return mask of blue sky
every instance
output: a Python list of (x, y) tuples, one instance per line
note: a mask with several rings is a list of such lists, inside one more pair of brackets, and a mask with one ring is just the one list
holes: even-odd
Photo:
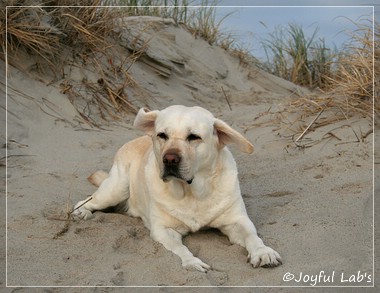
[[(229, 1), (225, 0), (220, 0), (218, 3), (217, 14), (219, 18), (227, 14), (233, 12), (222, 22), (222, 29), (236, 35), (240, 41), (250, 48), (253, 55), (259, 58), (264, 58), (265, 54), (260, 44), (260, 40), (267, 38), (269, 33), (274, 31), (276, 26), (285, 26), (290, 23), (294, 23), (302, 26), (306, 35), (311, 36), (315, 29), (319, 27), (317, 37), (324, 38), (328, 47), (333, 48), (335, 44), (338, 48), (349, 39), (347, 32), (352, 31), (356, 28), (351, 21), (356, 21), (362, 18), (372, 19), (373, 15), (373, 11), (375, 11), (375, 19), (380, 16), (377, 10), (380, 6), (376, 6), (376, 1), (361, 1), (345, 0), (315, 1), (311, 0), (307, 1), (278, 1), (270, 0), (266, 1), (242, 0)], [(374, 10), (371, 6), (375, 6)], [(320, 7), (325, 5), (329, 6)]]

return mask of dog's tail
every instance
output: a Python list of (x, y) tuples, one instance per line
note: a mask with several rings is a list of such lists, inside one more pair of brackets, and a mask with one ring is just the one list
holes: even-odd
[(99, 187), (104, 180), (109, 176), (107, 172), (100, 170), (98, 171), (97, 171), (92, 174), (87, 178), (89, 182), (98, 187)]

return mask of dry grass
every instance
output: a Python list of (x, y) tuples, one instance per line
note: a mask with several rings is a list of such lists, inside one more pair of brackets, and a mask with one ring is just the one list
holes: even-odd
[(290, 24), (285, 27), (277, 27), (274, 32), (270, 33), (268, 39), (261, 41), (267, 57), (267, 62), (262, 64), (263, 69), (275, 75), (299, 85), (306, 86), (312, 88), (325, 88), (325, 78), (331, 74), (331, 63), (334, 57), (333, 51), (327, 47), (323, 38), (317, 38), (318, 28), (316, 28), (310, 37), (305, 35), (303, 27), (296, 24)]
[[(371, 113), (373, 106), (374, 90), (373, 86), (374, 80), (374, 73), (378, 75), (380, 73), (378, 64), (375, 68), (374, 57), (379, 56), (379, 47), (374, 47), (373, 40), (373, 35), (372, 22), (367, 23), (357, 23), (357, 30), (351, 34), (352, 39), (351, 43), (346, 45), (345, 51), (341, 53), (335, 65), (336, 69), (336, 75), (327, 78), (330, 84), (330, 89), (344, 97), (344, 105), (347, 110), (358, 110), (367, 113)], [(376, 28), (376, 42), (378, 42), (379, 30), (379, 25)]]
[(50, 6), (57, 6), (47, 9), (52, 18), (51, 24), (59, 30), (64, 32), (65, 36), (63, 42), (68, 46), (74, 46), (78, 48), (82, 48), (88, 50), (104, 51), (110, 46), (107, 41), (112, 34), (112, 32), (116, 24), (116, 20), (121, 16), (120, 10), (107, 7), (102, 7), (100, 10), (97, 6), (101, 5), (103, 1), (99, 0), (91, 1), (91, 7), (78, 7), (83, 4), (71, 6), (74, 1), (64, 0), (49, 1)]
[[(62, 80), (61, 84), (62, 92), (66, 94), (74, 105), (85, 122), (92, 126), (100, 126), (96, 118), (91, 118), (95, 110), (100, 118), (122, 118), (118, 113), (127, 112), (136, 112), (136, 108), (129, 102), (125, 89), (136, 85), (128, 71), (141, 54), (143, 52), (132, 52), (127, 58), (123, 55), (115, 56), (114, 46), (118, 44), (118, 38), (114, 31), (122, 12), (120, 9), (109, 7), (95, 7), (102, 4), (102, 0), (97, 0), (90, 3), (93, 7), (81, 7), (68, 0), (56, 0), (47, 2), (42, 2), (36, 7), (26, 7), (20, 5), (37, 4), (23, 1), (11, 1), (7, 4), (15, 7), (8, 7), (6, 16), (5, 10), (1, 10), (0, 19), (0, 36), (3, 52), (7, 49), (9, 63), (25, 71), (31, 71), (18, 62), (20, 55), (29, 55), (35, 63), (31, 67), (43, 70), (39, 73), (48, 76), (53, 75), (53, 81)], [(75, 66), (91, 68), (92, 72), (99, 76), (98, 82), (91, 82), (84, 80), (77, 82), (70, 77), (70, 67)], [(5, 30), (7, 22), (7, 35)]]
[[(380, 67), (379, 63), (380, 51), (379, 40), (380, 34), (379, 25), (375, 24), (375, 32), (373, 33), (372, 21), (357, 23), (357, 29), (351, 35), (352, 40), (331, 66), (335, 71), (323, 76), (325, 80), (325, 90), (314, 91), (311, 95), (300, 95), (293, 93), (289, 104), (281, 111), (274, 115), (274, 120), (281, 124), (280, 128), (285, 131), (297, 147), (310, 147), (324, 140), (333, 138), (340, 140), (333, 132), (327, 132), (321, 140), (315, 141), (308, 139), (308, 133), (325, 126), (334, 124), (339, 121), (363, 117), (378, 123), (380, 115), (379, 81)], [(372, 129), (365, 133), (357, 133), (353, 130), (359, 143), (364, 140), (372, 133)]]
[[(295, 133), (301, 133), (309, 126), (299, 121), (305, 121), (304, 117), (317, 117), (312, 126), (313, 129), (331, 124), (337, 121), (347, 119), (355, 115), (359, 115), (372, 119), (378, 120), (380, 111), (380, 101), (378, 87), (378, 81), (374, 83), (373, 76), (379, 76), (380, 72), (380, 67), (378, 62), (373, 62), (380, 57), (379, 38), (379, 25), (375, 26), (375, 41), (373, 44), (373, 31), (371, 22), (365, 23), (357, 23), (357, 29), (351, 35), (352, 40), (331, 66), (334, 68), (334, 74), (329, 73), (329, 76), (324, 76), (326, 84), (323, 92), (315, 93), (305, 96), (299, 96), (292, 99), (289, 111), (299, 113), (299, 116), (295, 122), (288, 123)], [(321, 111), (323, 114), (323, 119), (319, 118)]]
[(380, 108), (377, 94), (373, 104), (374, 96), (373, 80), (374, 70), (377, 77), (380, 72), (379, 65), (373, 63), (374, 57), (379, 57), (379, 26), (375, 27), (375, 48), (374, 50), (372, 20), (362, 20), (355, 23), (357, 29), (349, 34), (351, 42), (345, 46), (341, 52), (336, 52), (326, 47), (323, 39), (316, 40), (317, 30), (309, 37), (305, 36), (302, 27), (292, 24), (282, 30), (278, 29), (270, 35), (269, 39), (264, 41), (264, 46), (267, 52), (268, 62), (264, 67), (269, 72), (300, 85), (312, 88), (318, 87), (324, 92), (294, 99), (291, 105), (295, 111), (305, 114), (314, 115), (326, 106), (336, 109), (333, 120), (345, 119), (358, 112), (368, 117), (372, 117), (373, 108), (378, 115)]
[[(46, 2), (40, 1), (40, 7), (29, 8), (20, 6), (31, 4), (36, 5), (35, 1), (24, 1), (12, 0), (7, 4), (15, 7), (8, 7), (8, 38), (5, 37), (5, 27), (6, 19), (5, 10), (1, 10), (0, 19), (0, 40), (4, 53), (7, 42), (9, 54), (16, 54), (18, 49), (27, 49), (29, 53), (39, 55), (52, 64), (56, 62), (56, 57), (62, 53), (62, 46), (73, 47), (80, 49), (101, 51), (109, 47), (109, 35), (119, 24), (114, 21), (124, 16), (135, 16), (146, 15), (167, 18), (171, 18), (177, 23), (183, 24), (194, 36), (201, 37), (212, 45), (219, 45), (227, 50), (237, 43), (231, 35), (221, 31), (220, 26), (229, 13), (220, 19), (216, 18), (216, 9), (217, 1), (202, 0), (199, 7), (190, 7), (187, 0), (160, 1), (156, 0), (110, 0), (106, 1), (98, 0), (89, 2), (90, 7), (80, 7), (86, 3), (76, 4), (69, 0), (54, 0)], [(121, 5), (125, 7), (113, 8), (112, 6)], [(238, 50), (236, 46), (234, 51)]]
[[(204, 7), (189, 8), (186, 0), (181, 1), (177, 0), (160, 2), (156, 0), (94, 1), (90, 3), (93, 7), (68, 6), (74, 2), (67, 0), (55, 0), (41, 3), (38, 7), (20, 7), (20, 5), (37, 4), (34, 2), (12, 0), (6, 4), (16, 6), (7, 8), (7, 19), (4, 9), (0, 11), (0, 40), (3, 52), (8, 48), (8, 61), (17, 60), (18, 53), (23, 52), (33, 56), (36, 62), (48, 64), (55, 73), (57, 79), (65, 78), (61, 85), (63, 91), (76, 106), (83, 119), (92, 126), (100, 126), (91, 116), (95, 108), (101, 118), (120, 118), (120, 112), (135, 112), (136, 110), (126, 90), (137, 86), (128, 71), (144, 52), (146, 44), (139, 46), (140, 50), (131, 52), (127, 57), (115, 53), (114, 47), (118, 46), (118, 37), (113, 30), (121, 23), (117, 21), (121, 16), (132, 15), (149, 15), (172, 18), (178, 23), (182, 23), (195, 36), (203, 38), (212, 45), (217, 45), (238, 58), (245, 64), (257, 63), (250, 54), (248, 49), (240, 46), (233, 35), (220, 30), (220, 26), (224, 18), (218, 20), (216, 16), (215, 2), (203, 1)], [(345, 51), (337, 56), (332, 56), (322, 40), (314, 42), (316, 32), (311, 38), (307, 38), (300, 27), (291, 26), (288, 31), (291, 41), (286, 42), (278, 36), (274, 37), (267, 48), (276, 55), (272, 69), (277, 70), (276, 74), (303, 85), (323, 87), (324, 93), (296, 98), (292, 100), (291, 108), (303, 115), (316, 115), (327, 105), (329, 109), (334, 109), (333, 119), (345, 119), (358, 112), (366, 116), (372, 116), (373, 98), (373, 65), (377, 76), (380, 70), (378, 63), (373, 64), (372, 24), (360, 24), (352, 35), (353, 42), (346, 47)], [(95, 81), (73, 81), (68, 76), (66, 59), (70, 59), (76, 66), (89, 67), (100, 77)], [(379, 60), (379, 26), (375, 32), (375, 58)], [(128, 5), (123, 9), (111, 7), (94, 7), (101, 4), (114, 5)], [(375, 114), (380, 113), (377, 93), (375, 99)], [(150, 7), (159, 4), (165, 4), (161, 7)]]
[[(40, 56), (51, 65), (54, 65), (61, 49), (60, 37), (63, 36), (61, 32), (44, 24), (46, 23), (43, 21), (49, 17), (47, 11), (40, 9), (30, 8), (26, 7), (22, 8), (16, 7), (8, 7), (7, 12), (4, 8), (0, 10), (0, 39), (3, 52), (4, 53), (6, 47), (8, 50), (8, 54), (12, 56), (17, 56), (19, 50), (26, 50), (28, 54)], [(8, 4), (17, 6), (25, 3), (22, 1), (10, 1)]]
[[(72, 1), (64, 0), (48, 1), (48, 5), (44, 6), (41, 1), (41, 6), (33, 7), (26, 7), (21, 5), (36, 4), (35, 0), (28, 4), (28, 1), (9, 1), (8, 5), (12, 5), (14, 7), (8, 7), (6, 16), (6, 10), (1, 10), (0, 23), (1, 32), (0, 39), (4, 53), (6, 45), (10, 55), (17, 55), (18, 50), (25, 50), (32, 55), (36, 55), (41, 57), (52, 65), (56, 64), (57, 58), (60, 57), (64, 48), (72, 46), (78, 51), (83, 50), (104, 50), (108, 45), (106, 40), (108, 35), (112, 30), (115, 24), (115, 20), (118, 15), (118, 10), (107, 8), (98, 9), (97, 7), (77, 7), (73, 6), (67, 7), (62, 6), (72, 5)], [(101, 4), (101, 0), (91, 2), (92, 6)], [(7, 37), (5, 32), (7, 22)]]
[[(230, 35), (223, 32), (220, 27), (222, 23), (230, 14), (225, 15), (221, 19), (217, 19), (216, 14), (216, 7), (218, 3), (218, 0), (203, 0), (196, 4), (190, 2), (193, 1), (183, 0), (115, 0), (106, 1), (106, 3), (110, 5), (121, 5), (126, 6), (122, 9), (126, 15), (141, 16), (154, 16), (173, 19), (178, 24), (183, 24), (194, 36), (199, 37), (207, 41), (211, 45), (219, 45), (226, 42), (226, 39), (230, 37)], [(198, 5), (190, 7), (190, 4)]]
[(201, 7), (194, 9), (190, 14), (187, 20), (186, 27), (191, 31), (194, 36), (200, 37), (207, 41), (211, 45), (218, 45), (224, 43), (224, 40), (229, 38), (229, 35), (226, 35), (220, 28), (222, 23), (231, 13), (227, 14), (220, 19), (217, 19), (216, 14), (216, 7), (217, 1), (215, 0), (211, 2), (206, 0), (202, 0), (200, 4)]
[[(165, 18), (172, 18), (177, 24), (181, 23), (195, 36), (203, 38), (211, 44), (215, 44), (223, 38), (219, 28), (222, 20), (217, 21), (215, 8), (210, 6), (217, 3), (204, 0), (201, 4), (205, 6), (188, 8), (188, 0), (167, 0), (163, 2), (158, 0), (99, 0), (76, 4), (71, 0), (31, 1), (12, 0), (7, 2), (8, 8), (0, 11), (0, 39), (3, 57), (7, 47), (8, 62), (26, 72), (30, 71), (31, 66), (42, 74), (53, 76), (53, 81), (62, 80), (61, 85), (62, 92), (67, 95), (85, 122), (89, 125), (99, 127), (98, 117), (105, 119), (111, 118), (116, 120), (123, 117), (119, 114), (125, 111), (135, 113), (136, 108), (127, 95), (136, 87), (136, 83), (128, 71), (144, 52), (147, 44), (139, 44), (139, 49), (130, 51), (128, 56), (116, 52), (119, 45), (119, 37), (115, 32), (119, 26), (119, 31), (123, 30), (120, 17), (142, 15), (157, 16)], [(98, 76), (97, 81), (71, 79), (71, 71), (73, 67), (87, 68)], [(36, 64), (19, 64), (20, 56), (31, 55), (30, 61)], [(136, 41), (139, 37), (135, 37), (131, 42)], [(92, 7), (81, 7), (86, 4)], [(32, 4), (35, 7), (25, 7)]]

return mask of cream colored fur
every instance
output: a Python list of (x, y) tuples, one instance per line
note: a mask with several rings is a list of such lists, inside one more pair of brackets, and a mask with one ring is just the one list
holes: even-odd
[[(90, 176), (89, 180), (100, 187), (83, 206), (84, 201), (78, 202), (73, 215), (78, 218), (90, 219), (94, 211), (114, 206), (126, 200), (129, 215), (142, 218), (145, 225), (150, 231), (153, 239), (163, 244), (165, 248), (179, 256), (184, 267), (205, 272), (212, 268), (192, 254), (182, 242), (182, 236), (190, 232), (194, 232), (204, 227), (218, 228), (229, 237), (230, 241), (248, 249), (248, 261), (255, 267), (262, 266), (266, 267), (281, 265), (281, 259), (278, 253), (265, 245), (257, 235), (255, 227), (248, 216), (241, 196), (235, 161), (226, 145), (234, 144), (241, 150), (250, 154), (253, 150), (252, 144), (239, 133), (204, 109), (199, 107), (172, 106), (160, 111), (149, 111), (141, 108), (136, 118), (134, 125), (148, 134), (127, 143), (117, 153), (109, 174), (99, 171)], [(168, 153), (170, 158), (180, 158), (180, 162), (173, 173), (164, 161)]]

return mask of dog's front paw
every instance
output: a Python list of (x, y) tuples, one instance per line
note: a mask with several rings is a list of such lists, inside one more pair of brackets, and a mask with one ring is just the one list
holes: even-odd
[(94, 216), (92, 212), (84, 207), (83, 203), (86, 201), (79, 201), (74, 207), (74, 209), (72, 213), (72, 218), (73, 216), (74, 220), (86, 220), (90, 219)]
[(203, 262), (198, 258), (194, 257), (191, 258), (182, 262), (183, 267), (184, 267), (189, 270), (198, 270), (198, 271), (206, 273), (207, 271), (211, 269), (211, 267)]
[(248, 256), (248, 262), (250, 262), (255, 268), (260, 267), (265, 267), (265, 268), (278, 266), (282, 264), (282, 260), (280, 256), (276, 251), (271, 248), (266, 246), (263, 246), (256, 249), (251, 253)]

